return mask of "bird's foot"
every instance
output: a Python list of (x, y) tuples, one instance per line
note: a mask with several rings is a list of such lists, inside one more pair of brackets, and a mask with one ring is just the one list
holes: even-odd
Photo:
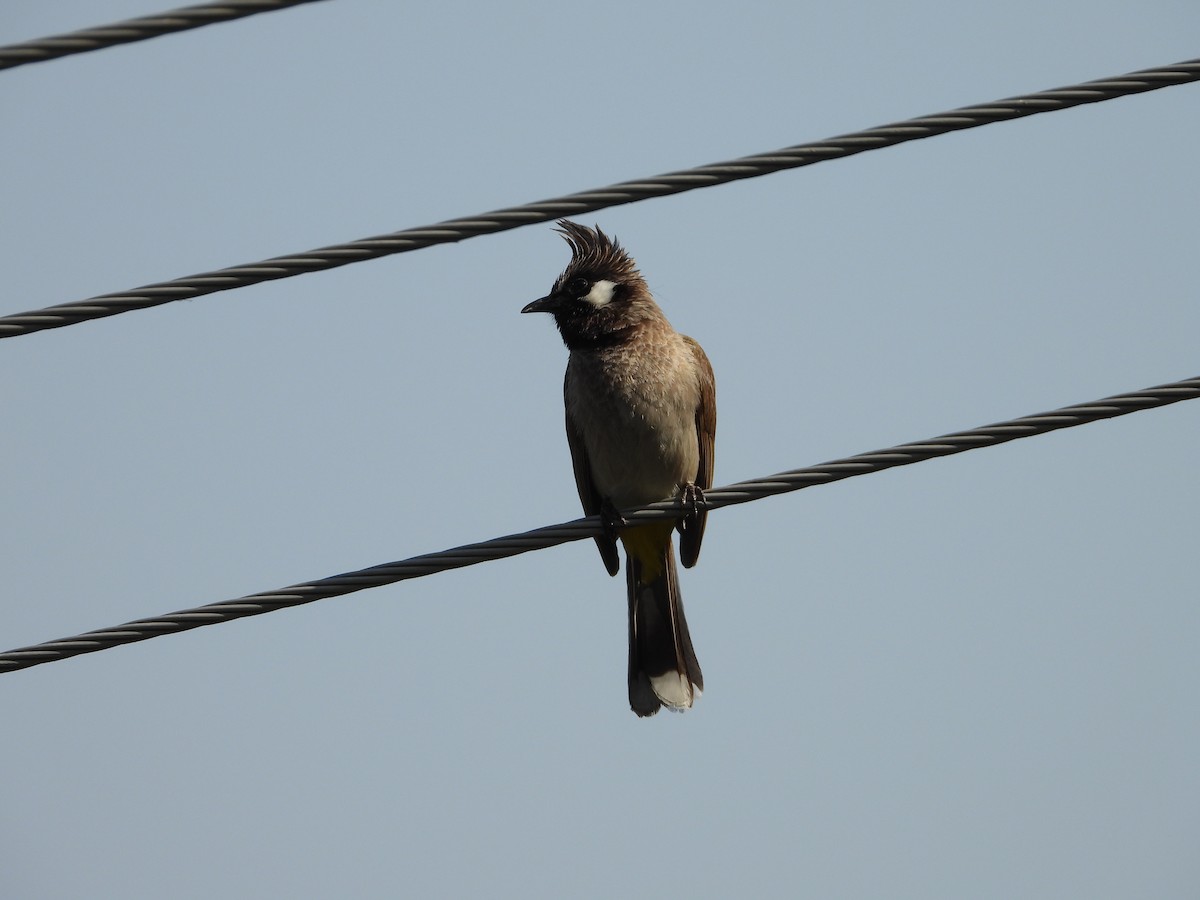
[(707, 508), (707, 502), (702, 488), (693, 483), (685, 484), (680, 498), (680, 502), (687, 516), (692, 517), (698, 514), (701, 508)]
[(629, 523), (612, 503), (606, 499), (602, 504), (599, 514), (604, 534), (611, 542), (616, 540), (619, 529), (626, 527)]
[(684, 485), (680, 497), (680, 504), (684, 512), (683, 517), (676, 523), (676, 530), (682, 535), (691, 527), (695, 525), (697, 517), (701, 508), (706, 508), (707, 504), (703, 489), (693, 483)]

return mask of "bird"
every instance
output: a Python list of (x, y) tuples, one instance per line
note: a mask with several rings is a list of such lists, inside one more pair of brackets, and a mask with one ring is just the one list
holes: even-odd
[[(595, 542), (609, 575), (619, 573), (618, 539), (625, 549), (629, 629), (628, 692), (630, 707), (639, 717), (649, 717), (664, 707), (676, 712), (689, 709), (703, 690), (703, 678), (685, 618), (675, 561), (673, 530), (680, 533), (680, 561), (688, 569), (697, 563), (708, 514), (703, 492), (712, 486), (716, 422), (715, 377), (707, 356), (697, 341), (675, 331), (655, 300), (634, 259), (617, 240), (601, 231), (563, 218), (555, 229), (570, 246), (571, 259), (547, 295), (525, 305), (521, 313), (551, 313), (569, 355), (564, 381), (566, 432), (578, 494), (586, 515), (600, 515), (603, 527)], [(631, 525), (619, 511), (673, 498), (680, 501), (682, 516)]]

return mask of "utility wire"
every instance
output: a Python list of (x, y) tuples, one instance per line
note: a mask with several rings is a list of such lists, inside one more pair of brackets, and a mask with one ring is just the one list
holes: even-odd
[(675, 172), (458, 219), (209, 272), (32, 311), (0, 317), (0, 338), (15, 336), (242, 287), (492, 233), (643, 200), (754, 177), (942, 134), (1200, 80), (1200, 59), (1021, 96), (909, 120), (772, 152)]
[[(189, 629), (306, 604), (314, 601), (503, 558), (600, 534), (600, 517), (593, 516), (439, 552), (194, 608), (0, 653), (0, 674)], [(706, 491), (707, 506), (714, 509), (970, 450), (1200, 397), (1200, 376), (1169, 384), (907, 444)], [(638, 521), (678, 517), (678, 502), (666, 501), (624, 514), (627, 519)]]
[(312, 2), (317, 0), (229, 0), (221, 3), (210, 3), (181, 8), (154, 15), (135, 18), (110, 24), (0, 47), (0, 70), (110, 47), (183, 31)]

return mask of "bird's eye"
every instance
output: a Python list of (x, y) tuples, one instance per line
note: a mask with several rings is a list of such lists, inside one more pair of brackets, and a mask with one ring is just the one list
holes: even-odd
[(573, 297), (579, 297), (585, 295), (588, 291), (590, 287), (590, 282), (585, 277), (575, 277), (567, 284), (566, 288), (569, 295)]

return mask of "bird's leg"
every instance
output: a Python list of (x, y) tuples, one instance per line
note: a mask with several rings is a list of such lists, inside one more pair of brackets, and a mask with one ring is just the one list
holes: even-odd
[(604, 534), (610, 541), (615, 542), (617, 538), (618, 529), (628, 526), (628, 522), (621, 514), (619, 510), (613, 505), (610, 499), (604, 498), (599, 513)]

